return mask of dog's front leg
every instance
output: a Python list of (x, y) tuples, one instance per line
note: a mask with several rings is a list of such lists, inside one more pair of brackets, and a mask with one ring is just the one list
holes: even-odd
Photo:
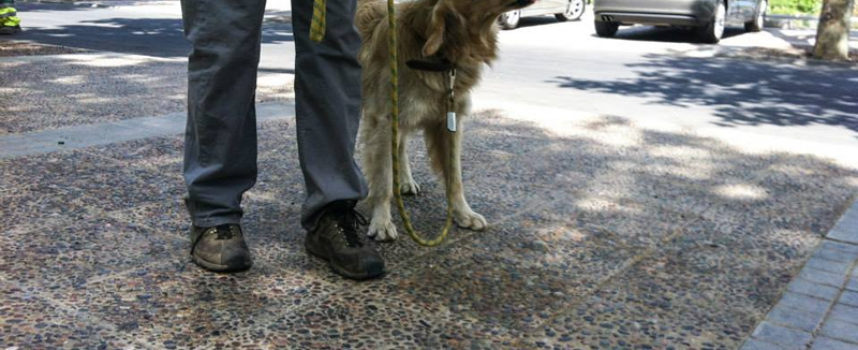
[(410, 166), (407, 149), (408, 139), (407, 135), (403, 134), (402, 133), (399, 145), (400, 177), (400, 193), (407, 195), (417, 195), (420, 191), (420, 187), (413, 178)]
[[(459, 122), (457, 128), (458, 132), (450, 132), (443, 128), (438, 131), (443, 134), (442, 138), (445, 144), (443, 148), (446, 154), (440, 155), (444, 161), (444, 178), (446, 186), (451, 186), (453, 203), (447, 204), (453, 206), (454, 216), (457, 223), (460, 227), (478, 231), (484, 230), (487, 226), (487, 222), (485, 218), (471, 209), (465, 198), (462, 179), (461, 168), (461, 143), (463, 131)], [(451, 147), (455, 152), (450, 154)]]
[(366, 200), (372, 211), (370, 224), (367, 235), (381, 241), (394, 240), (398, 236), (396, 228), (391, 219), (390, 205), (393, 193), (392, 186), (391, 133), (389, 129), (389, 124), (381, 122), (379, 126), (371, 128), (363, 135), (364, 155), (364, 171), (366, 172), (369, 188), (369, 194)]

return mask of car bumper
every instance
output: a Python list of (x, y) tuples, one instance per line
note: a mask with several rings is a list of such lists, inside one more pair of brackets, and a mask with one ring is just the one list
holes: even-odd
[(647, 1), (631, 0), (595, 0), (594, 8), (595, 20), (600, 21), (615, 22), (627, 24), (672, 25), (692, 26), (699, 25), (707, 22), (712, 16), (716, 1), (710, 0), (651, 0)]

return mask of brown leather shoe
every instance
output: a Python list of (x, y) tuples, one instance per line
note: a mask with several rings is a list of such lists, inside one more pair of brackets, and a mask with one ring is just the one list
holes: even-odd
[(357, 233), (361, 226), (365, 226), (367, 222), (361, 214), (354, 210), (354, 201), (343, 201), (329, 206), (321, 218), (315, 230), (308, 232), (305, 241), (306, 250), (311, 254), (326, 260), (333, 271), (340, 275), (350, 279), (361, 280), (379, 277), (385, 273), (383, 259), (376, 249), (373, 242), (367, 239), (363, 233)]
[(198, 265), (208, 270), (216, 272), (235, 272), (249, 269), (253, 265), (249, 249), (243, 238), (242, 230), (238, 224), (227, 224), (204, 228), (193, 226), (191, 230), (191, 252), (192, 260)]

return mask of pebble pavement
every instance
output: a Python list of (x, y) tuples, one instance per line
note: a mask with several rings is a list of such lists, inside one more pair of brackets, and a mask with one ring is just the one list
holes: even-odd
[[(406, 239), (380, 246), (390, 271), (382, 280), (361, 283), (340, 279), (324, 263), (304, 254), (299, 219), (302, 188), (292, 119), (287, 111), (259, 123), (259, 181), (244, 197), (244, 224), (256, 263), (250, 271), (231, 275), (206, 273), (188, 259), (187, 218), (181, 204), (181, 130), (165, 128), (162, 135), (143, 134), (104, 144), (69, 145), (64, 149), (0, 157), (0, 247), (0, 348), (264, 348), (329, 349), (355, 348), (598, 349), (855, 349), (857, 320), (855, 210), (848, 211), (858, 192), (858, 171), (816, 157), (783, 153), (749, 153), (711, 138), (644, 127), (627, 117), (598, 115), (576, 117), (544, 127), (503, 110), (480, 110), (468, 120), (463, 160), (464, 178), (471, 205), (491, 222), (487, 232), (455, 231), (447, 243), (436, 249), (421, 248)], [(1, 119), (7, 134), (27, 142), (40, 133), (162, 115), (151, 111), (181, 112), (177, 101), (152, 102), (161, 92), (179, 93), (168, 79), (152, 78), (155, 85), (127, 95), (113, 95), (56, 114), (63, 85), (31, 86), (17, 93), (43, 102), (23, 105), (51, 118)], [(426, 192), (406, 202), (422, 231), (435, 230), (443, 216), (443, 191), (426, 165), (425, 152), (419, 142), (412, 143), (415, 178)], [(84, 76), (94, 85), (122, 77), (107, 66), (100, 77)], [(286, 98), (260, 105), (270, 110), (293, 108)], [(25, 59), (0, 61), (0, 69), (29, 64)], [(89, 114), (85, 108), (126, 113)]]

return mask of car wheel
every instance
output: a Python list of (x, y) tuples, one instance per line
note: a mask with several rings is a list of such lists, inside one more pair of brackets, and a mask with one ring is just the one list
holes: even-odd
[(711, 19), (708, 23), (698, 28), (700, 38), (704, 43), (715, 44), (719, 42), (723, 35), (725, 26), (726, 8), (723, 0), (718, 0)]
[(555, 14), (556, 19), (561, 22), (566, 21), (579, 20), (584, 13), (586, 9), (586, 0), (569, 0), (567, 6), (566, 11), (562, 13)]
[(594, 21), (596, 32), (599, 37), (611, 37), (615, 35), (619, 27), (619, 23), (612, 22)]
[(519, 24), (521, 15), (520, 10), (510, 11), (506, 12), (499, 17), (499, 21), (500, 25), (503, 29), (507, 29), (507, 30), (516, 28)]
[(762, 30), (764, 26), (765, 15), (767, 8), (767, 0), (762, 0), (759, 5), (759, 7), (754, 19), (752, 21), (745, 23), (745, 30), (748, 32), (758, 32)]

